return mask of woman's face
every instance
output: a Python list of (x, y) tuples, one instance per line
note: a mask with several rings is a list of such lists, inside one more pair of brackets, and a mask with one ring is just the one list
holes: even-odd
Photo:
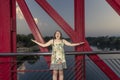
[(60, 39), (61, 35), (59, 31), (58, 30), (55, 34), (55, 37), (56, 39)]

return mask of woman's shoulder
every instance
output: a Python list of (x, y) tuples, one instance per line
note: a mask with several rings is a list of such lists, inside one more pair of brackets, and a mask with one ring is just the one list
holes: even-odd
[(55, 40), (53, 39), (48, 40), (51, 42), (52, 42)]
[(52, 45), (54, 43), (54, 39), (50, 39), (49, 41)]
[(66, 39), (62, 39), (62, 41), (64, 44), (67, 40)]
[(63, 42), (67, 40), (63, 39), (62, 39)]

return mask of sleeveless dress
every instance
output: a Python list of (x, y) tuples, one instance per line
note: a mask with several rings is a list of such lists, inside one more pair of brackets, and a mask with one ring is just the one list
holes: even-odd
[(54, 44), (54, 43), (53, 41), (52, 50), (51, 61), (50, 70), (62, 70), (67, 68), (66, 63), (66, 61), (64, 51), (64, 44), (62, 40), (59, 44)]

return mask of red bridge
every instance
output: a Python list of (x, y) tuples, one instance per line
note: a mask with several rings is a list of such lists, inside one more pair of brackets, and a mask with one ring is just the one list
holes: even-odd
[[(16, 53), (16, 55), (20, 55), (17, 53), (16, 52), (16, 2), (17, 2), (24, 16), (26, 21), (28, 24), (30, 29), (36, 40), (37, 40), (40, 42), (44, 43), (44, 41), (40, 32), (27, 5), (25, 1), (26, 0), (0, 0), (0, 55), (1, 53), (0, 60), (0, 80), (17, 80), (17, 72), (16, 56), (11, 56), (13, 54), (9, 54), (7, 53), (12, 53), (15, 55), (14, 53)], [(85, 41), (85, 9), (84, 4), (85, 0), (74, 0), (74, 14), (75, 12), (74, 18), (75, 16), (74, 22), (75, 26), (75, 30), (73, 30), (70, 26), (54, 9), (47, 1), (48, 0), (35, 0), (38, 5), (43, 8), (50, 17), (62, 28), (64, 32), (66, 32), (73, 42), (83, 41), (87, 43), (86, 44), (80, 47), (75, 47), (75, 51), (80, 52), (87, 52), (92, 51), (86, 39)], [(99, 69), (111, 80), (120, 80), (120, 78), (117, 74), (109, 65), (105, 63), (105, 61), (98, 56), (96, 51), (96, 54), (90, 55), (88, 55), (89, 59), (94, 62)], [(78, 55), (73, 53), (75, 56), (75, 62), (74, 66), (75, 70), (74, 71), (74, 75), (73, 75), (75, 80), (86, 80), (86, 60), (85, 55)], [(120, 0), (106, 0), (116, 12), (120, 15)], [(40, 46), (40, 51), (43, 52), (48, 52), (48, 49), (46, 48), (41, 48)], [(48, 55), (44, 57), (46, 58), (45, 59), (49, 65), (50, 56)], [(5, 55), (6, 53), (7, 55), (7, 56)], [(119, 68), (120, 67), (116, 68), (119, 69)], [(4, 56), (3, 54), (4, 52)], [(117, 65), (116, 63), (115, 65)], [(69, 80), (71, 80), (70, 78)], [(75, 36), (76, 35), (78, 36)]]

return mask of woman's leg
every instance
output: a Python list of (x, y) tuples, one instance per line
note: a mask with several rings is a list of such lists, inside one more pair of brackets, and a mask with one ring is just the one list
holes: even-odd
[(53, 70), (53, 80), (57, 80), (57, 76), (58, 72), (57, 70)]
[(63, 75), (63, 70), (59, 70), (59, 80), (63, 80), (64, 76), (63, 77), (64, 73)]

